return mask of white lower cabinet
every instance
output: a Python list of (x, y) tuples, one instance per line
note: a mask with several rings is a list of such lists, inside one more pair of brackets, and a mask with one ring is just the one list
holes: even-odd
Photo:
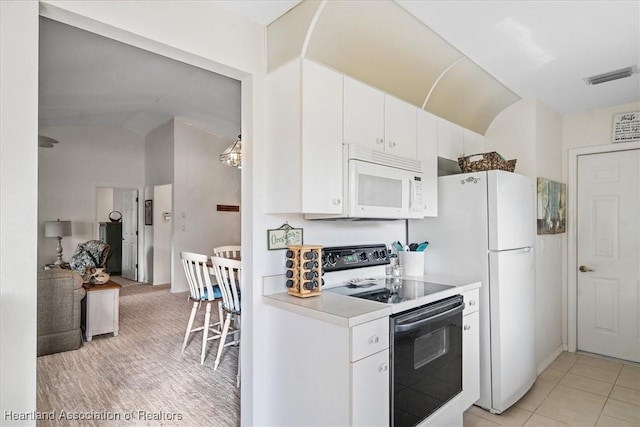
[(388, 348), (351, 364), (351, 426), (387, 426), (389, 422), (389, 355)]
[[(350, 327), (337, 325), (329, 321), (320, 320), (279, 309), (274, 309), (269, 313), (274, 326), (269, 347), (263, 351), (262, 357), (270, 362), (268, 389), (270, 395), (279, 397), (270, 400), (264, 425), (312, 426), (389, 426), (389, 320), (386, 316)], [(311, 304), (319, 300), (308, 299)]]
[(460, 397), (461, 409), (464, 411), (480, 398), (480, 364), (479, 359), (480, 355), (479, 338), (479, 313), (478, 308), (479, 294), (479, 290), (477, 289), (463, 293), (466, 306), (463, 315), (463, 390)]

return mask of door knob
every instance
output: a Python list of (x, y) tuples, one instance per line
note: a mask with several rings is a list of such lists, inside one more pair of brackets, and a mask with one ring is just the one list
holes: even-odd
[(579, 267), (579, 271), (582, 272), (590, 272), (594, 271), (594, 270), (584, 265), (582, 265)]

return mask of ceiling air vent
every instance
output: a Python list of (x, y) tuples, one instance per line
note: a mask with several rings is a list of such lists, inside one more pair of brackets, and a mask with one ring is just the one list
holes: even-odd
[(594, 85), (611, 81), (628, 77), (638, 72), (637, 66), (632, 66), (617, 70), (585, 78), (585, 82), (590, 85)]

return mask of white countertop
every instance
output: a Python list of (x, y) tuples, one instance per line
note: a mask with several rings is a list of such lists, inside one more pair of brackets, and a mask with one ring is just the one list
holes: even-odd
[(442, 284), (456, 287), (398, 304), (388, 304), (351, 297), (327, 291), (323, 291), (320, 295), (306, 298), (301, 298), (290, 295), (286, 292), (263, 295), (263, 303), (305, 316), (328, 322), (340, 326), (351, 327), (402, 311), (416, 307), (470, 290), (481, 287), (481, 281), (452, 275), (427, 275), (423, 276), (408, 276), (403, 278), (407, 279)]

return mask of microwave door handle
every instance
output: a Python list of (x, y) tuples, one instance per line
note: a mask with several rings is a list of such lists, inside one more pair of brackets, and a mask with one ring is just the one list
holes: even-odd
[(454, 315), (463, 311), (465, 307), (464, 302), (462, 304), (444, 312), (437, 314), (437, 315), (424, 318), (417, 321), (405, 324), (395, 325), (394, 330), (396, 333), (409, 331), (417, 329), (431, 322), (437, 321), (442, 318)]
[(408, 208), (411, 209), (414, 205), (414, 200), (415, 184), (413, 180), (411, 179), (409, 179), (409, 204)]

